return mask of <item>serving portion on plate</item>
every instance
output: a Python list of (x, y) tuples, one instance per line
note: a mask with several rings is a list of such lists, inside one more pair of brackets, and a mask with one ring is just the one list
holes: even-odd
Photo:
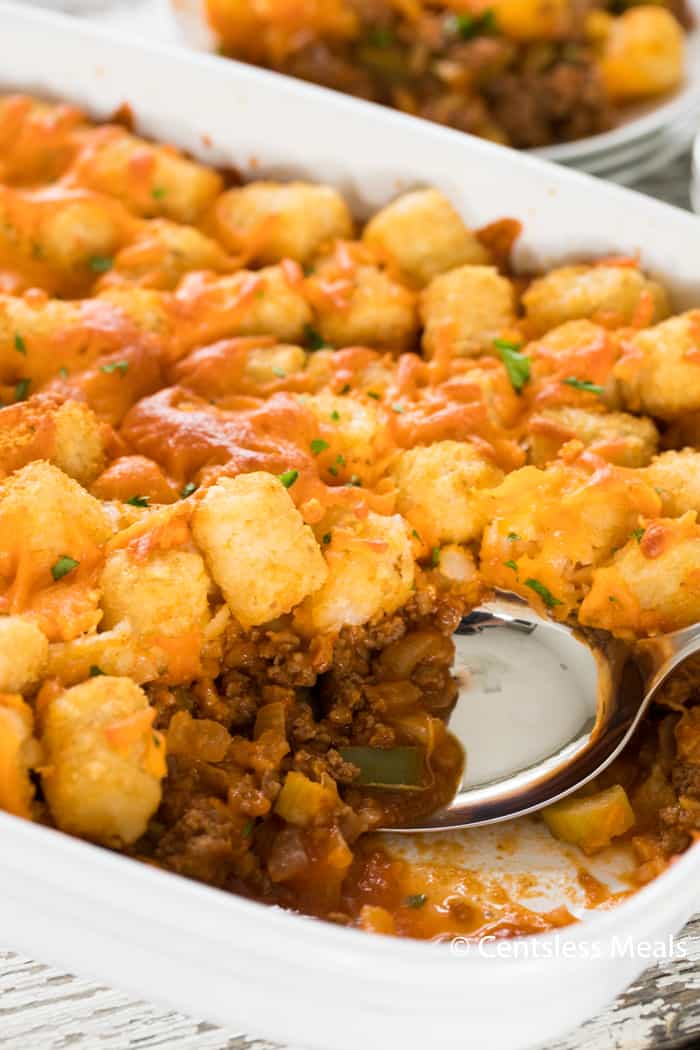
[[(683, 1), (662, 4), (614, 3), (577, 4), (564, 0), (544, 4), (518, 0), (344, 0), (290, 4), (283, 0), (261, 3), (254, 0), (172, 0), (174, 13), (192, 39), (217, 48), (220, 53), (376, 102), (520, 149), (549, 147), (597, 136), (625, 121), (629, 112), (666, 102), (684, 84), (684, 37), (694, 26), (693, 10)], [(688, 73), (694, 69), (693, 54), (688, 59)]]
[[(644, 273), (635, 257), (603, 256), (529, 275), (514, 274), (511, 256), (522, 226), (508, 217), (471, 230), (442, 192), (429, 188), (403, 193), (360, 225), (335, 187), (306, 181), (237, 181), (132, 132), (127, 124), (95, 125), (77, 108), (8, 94), (0, 99), (0, 391), (0, 807), (211, 885), (351, 926), (424, 938), (512, 934), (566, 925), (573, 915), (477, 907), (455, 868), (461, 890), (388, 851), (372, 831), (429, 813), (451, 796), (465, 759), (446, 727), (456, 694), (451, 636), (464, 614), (493, 587), (514, 591), (551, 616), (629, 640), (672, 630), (700, 620), (700, 494), (695, 483), (700, 465), (700, 309), (674, 314), (665, 286)], [(666, 688), (636, 745), (580, 796), (554, 805), (543, 816), (554, 836), (591, 854), (623, 840), (631, 850), (627, 886), (648, 882), (692, 842), (700, 819), (700, 707), (695, 705), (697, 669), (690, 666)]]

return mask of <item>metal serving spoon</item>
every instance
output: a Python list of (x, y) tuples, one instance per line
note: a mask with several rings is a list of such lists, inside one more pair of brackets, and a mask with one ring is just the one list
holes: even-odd
[(580, 631), (539, 616), (517, 595), (499, 593), (495, 599), (480, 606), (463, 620), (454, 637), (457, 652), (455, 670), (461, 690), (449, 722), (450, 731), (458, 738), (466, 753), (465, 770), (453, 801), (409, 826), (387, 829), (408, 832), (465, 828), (492, 823), (533, 812), (572, 793), (605, 769), (627, 744), (662, 684), (681, 663), (700, 650), (700, 624), (630, 646), (599, 631)]

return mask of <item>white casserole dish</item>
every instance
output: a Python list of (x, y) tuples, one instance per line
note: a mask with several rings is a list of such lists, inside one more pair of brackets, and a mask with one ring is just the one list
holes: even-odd
[[(658, 942), (676, 932), (697, 906), (700, 848), (692, 849), (655, 882), (628, 901), (559, 934), (520, 939), (517, 957), (498, 958), (495, 951), (455, 954), (445, 946), (398, 940), (347, 930), (254, 904), (133, 862), (55, 832), (0, 813), (0, 922), (3, 944), (251, 1033), (324, 1050), (458, 1048), (470, 1043), (495, 1050), (526, 1046), (561, 1033), (600, 1008), (647, 966), (649, 955), (633, 951), (634, 944)], [(526, 225), (517, 257), (521, 265), (541, 267), (574, 255), (640, 252), (643, 264), (669, 282), (678, 308), (700, 302), (700, 220), (628, 192), (463, 135), (231, 62), (167, 49), (141, 46), (66, 18), (0, 2), (0, 87), (67, 98), (103, 116), (129, 101), (141, 132), (176, 142), (209, 161), (236, 165), (246, 174), (301, 175), (338, 184), (361, 212), (377, 207), (403, 187), (430, 182), (445, 190), (473, 225), (514, 214)], [(533, 873), (544, 885), (551, 874), (549, 858), (535, 846)], [(491, 859), (485, 846), (480, 866), (487, 870)]]

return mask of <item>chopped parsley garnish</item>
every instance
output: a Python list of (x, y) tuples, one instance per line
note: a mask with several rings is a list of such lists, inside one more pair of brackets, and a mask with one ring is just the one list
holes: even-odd
[(135, 495), (124, 501), (127, 504), (137, 507), (149, 507), (149, 501), (148, 497), (137, 495)]
[(634, 539), (640, 544), (644, 535), (645, 529), (641, 527), (638, 527), (633, 530), (631, 534)]
[(314, 456), (318, 455), (329, 448), (329, 443), (323, 439), (318, 438), (312, 440), (310, 444), (311, 451)]
[(494, 33), (497, 28), (495, 13), (492, 8), (477, 14), (473, 14), (465, 12), (456, 14), (450, 17), (450, 24), (462, 39), (469, 40), (481, 35)]
[(331, 465), (328, 469), (330, 474), (334, 477), (338, 477), (338, 470), (335, 466)]
[(608, 598), (609, 602), (614, 603), (618, 603), (618, 598), (614, 595), (609, 595)]
[(340, 420), (340, 415), (338, 411), (337, 410), (333, 410), (330, 414), (330, 419), (335, 422), (341, 421)]
[(517, 564), (514, 560), (510, 559), (503, 563), (505, 567), (507, 567), (517, 573), (518, 569)]
[(601, 396), (604, 392), (604, 387), (587, 380), (582, 380), (575, 377), (568, 377), (562, 380), (562, 383), (576, 389)]
[(272, 371), (275, 376), (279, 378), (285, 378), (287, 374), (283, 368), (277, 367), (272, 367)]
[(196, 484), (192, 482), (188, 482), (183, 488), (181, 492), (181, 498), (186, 498), (192, 494), (197, 488)]
[(350, 383), (346, 383), (342, 388), (339, 393), (342, 395), (348, 394), (351, 388)]
[(342, 454), (338, 454), (335, 461), (339, 466), (344, 466), (346, 465), (346, 461), (343, 455)]
[(440, 563), (440, 548), (436, 546), (432, 549), (431, 558), (431, 562), (433, 566), (437, 567)]
[(113, 260), (111, 256), (92, 256), (89, 260), (89, 268), (95, 273), (104, 273), (109, 271), (113, 265)]
[(521, 353), (519, 345), (502, 339), (496, 339), (493, 344), (499, 352), (502, 361), (505, 367), (512, 386), (516, 392), (520, 393), (530, 378), (530, 360), (526, 355)]
[(426, 903), (428, 899), (427, 895), (424, 893), (412, 894), (406, 898), (406, 905), (410, 908), (417, 909), (423, 907)]
[(510, 542), (514, 542), (519, 540), (520, 538), (519, 534), (518, 534), (514, 532), (509, 532), (507, 535), (507, 540)]
[(362, 487), (362, 482), (358, 475), (352, 474), (349, 480), (348, 485), (355, 487)]
[(110, 362), (101, 366), (100, 369), (104, 374), (112, 374), (118, 371), (122, 377), (127, 373), (129, 365), (127, 361), (119, 361), (117, 362)]
[(331, 540), (331, 534), (332, 533), (328, 532), (322, 536), (322, 542), (325, 546), (326, 545), (330, 544)]
[(79, 565), (78, 561), (67, 555), (61, 555), (54, 564), (51, 569), (51, 573), (54, 580), (58, 581), (72, 571)]
[(14, 342), (15, 350), (24, 355), (27, 353), (27, 348), (24, 339), (20, 332), (15, 332)]
[(15, 387), (15, 402), (20, 402), (26, 400), (28, 396), (31, 383), (30, 378), (23, 378), (18, 381)]
[(395, 41), (394, 33), (388, 27), (375, 27), (366, 36), (367, 43), (372, 46), (379, 48), (386, 48), (391, 46)]
[(58, 375), (63, 379), (67, 378), (69, 374), (68, 369), (64, 366), (62, 366), (58, 371)]
[(403, 406), (399, 403), (394, 403), (391, 407), (393, 412), (399, 414), (403, 414), (404, 410)]
[(378, 392), (374, 391), (367, 391), (367, 396), (371, 398), (376, 400), (380, 400), (381, 396)]
[(295, 483), (298, 478), (299, 474), (298, 470), (294, 469), (290, 469), (277, 476), (284, 487), (288, 489)]
[(151, 193), (152, 197), (156, 200), (162, 200), (166, 195), (166, 191), (164, 187), (157, 186), (152, 188)]
[(254, 822), (251, 818), (245, 822), (242, 828), (241, 833), (243, 837), (248, 838), (251, 836), (254, 828)]
[(307, 323), (303, 329), (305, 344), (308, 350), (313, 352), (322, 349), (327, 345), (318, 330), (311, 325)]
[(528, 578), (524, 583), (541, 597), (545, 604), (549, 608), (553, 608), (558, 605), (563, 604), (560, 600), (553, 596), (547, 587), (538, 580), (533, 578)]
[(89, 669), (89, 676), (92, 677), (104, 676), (105, 672), (97, 665), (91, 665)]
[(416, 528), (412, 529), (412, 535), (417, 541), (422, 542), (421, 538), (417, 530), (415, 529)]

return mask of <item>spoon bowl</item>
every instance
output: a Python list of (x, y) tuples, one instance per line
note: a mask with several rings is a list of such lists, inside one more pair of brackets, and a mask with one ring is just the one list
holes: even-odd
[(595, 630), (576, 629), (538, 615), (517, 595), (502, 592), (463, 619), (455, 635), (456, 654), (455, 671), (461, 689), (448, 725), (464, 749), (467, 762), (452, 802), (410, 825), (384, 829), (401, 832), (459, 829), (493, 823), (534, 812), (576, 791), (605, 769), (629, 741), (662, 684), (681, 663), (700, 650), (700, 625), (630, 645)]

